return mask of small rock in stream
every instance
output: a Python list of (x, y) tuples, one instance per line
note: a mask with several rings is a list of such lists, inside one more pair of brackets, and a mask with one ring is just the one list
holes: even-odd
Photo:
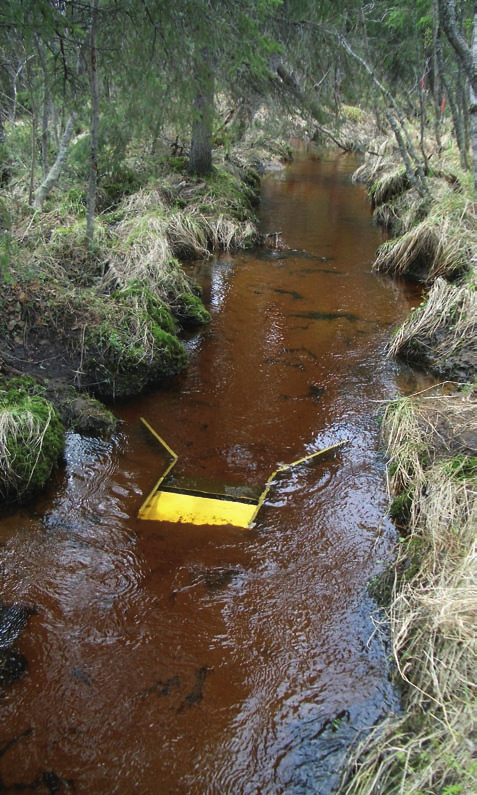
[(14, 681), (24, 675), (27, 668), (27, 660), (21, 653), (14, 649), (0, 649), (0, 687), (4, 687), (9, 685)]

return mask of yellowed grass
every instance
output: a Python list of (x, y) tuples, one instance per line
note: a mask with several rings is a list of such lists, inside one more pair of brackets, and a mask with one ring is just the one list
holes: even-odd
[(441, 219), (434, 217), (427, 218), (412, 228), (399, 238), (385, 243), (378, 250), (374, 266), (375, 271), (401, 276), (417, 273), (423, 282), (431, 283), (441, 276), (452, 278), (468, 269), (472, 253), (469, 243), (462, 231), (456, 228), (455, 219), (446, 215)]
[[(396, 574), (388, 616), (391, 634), (393, 655), (400, 680), (404, 684), (403, 713), (389, 716), (354, 751), (340, 789), (341, 795), (420, 795), (434, 793), (469, 795), (477, 791), (477, 571), (477, 449), (468, 446), (468, 438), (477, 439), (477, 402), (474, 395), (447, 395), (443, 391), (426, 397), (403, 399), (390, 405), (384, 418), (384, 433), (387, 441), (392, 476), (389, 481), (394, 492), (413, 486), (413, 505), (406, 537), (400, 542), (395, 568)], [(454, 465), (462, 460), (462, 469)]]
[(445, 372), (448, 363), (464, 350), (477, 356), (477, 295), (471, 286), (462, 285), (456, 286), (448, 283), (442, 278), (438, 278), (432, 287), (425, 303), (409, 315), (391, 341), (388, 351), (389, 356), (415, 357), (416, 351), (421, 358), (428, 356), (434, 362), (434, 368)]
[(371, 197), (375, 206), (380, 206), (391, 201), (391, 200), (409, 190), (410, 186), (409, 180), (403, 167), (401, 166), (389, 171), (387, 169), (371, 188), (370, 191)]

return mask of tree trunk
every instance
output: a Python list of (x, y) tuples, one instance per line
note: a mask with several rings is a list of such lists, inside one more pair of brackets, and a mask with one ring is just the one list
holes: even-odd
[(474, 197), (477, 200), (477, 0), (474, 1), (473, 43), (470, 47), (459, 30), (457, 24), (455, 0), (438, 0), (440, 20), (449, 42), (454, 50), (466, 76), (469, 88), (469, 107), (470, 133), (473, 163)]
[(49, 126), (50, 104), (50, 84), (47, 66), (44, 49), (44, 45), (39, 36), (35, 36), (36, 49), (43, 77), (42, 84), (43, 92), (41, 118), (41, 136), (40, 143), (41, 161), (43, 180), (47, 176), (49, 169), (49, 160), (48, 156), (50, 135)]
[(50, 170), (48, 174), (39, 187), (36, 192), (33, 205), (35, 210), (41, 211), (44, 203), (49, 193), (58, 181), (62, 168), (66, 159), (69, 144), (74, 131), (74, 125), (76, 117), (76, 112), (72, 112), (68, 119), (60, 144), (55, 162)]
[(405, 167), (407, 176), (422, 198), (429, 198), (429, 190), (425, 174), (424, 166), (418, 155), (402, 114), (395, 99), (389, 90), (379, 81), (370, 65), (358, 54), (353, 50), (347, 41), (341, 34), (337, 34), (338, 41), (347, 52), (362, 65), (387, 100), (391, 108), (385, 115), (395, 135)]
[(212, 134), (214, 114), (214, 74), (207, 55), (204, 55), (201, 63), (196, 65), (196, 90), (193, 113), (191, 148), (188, 169), (189, 173), (199, 176), (208, 176), (212, 170)]
[(31, 158), (30, 167), (29, 190), (29, 196), (28, 201), (30, 206), (33, 201), (33, 197), (35, 178), (36, 159), (37, 141), (37, 124), (35, 106), (32, 100), (31, 137)]
[(46, 84), (45, 84), (42, 113), (42, 122), (41, 145), (41, 160), (44, 179), (48, 173), (49, 167), (49, 161), (48, 156), (50, 135), (49, 134), (49, 107), (50, 103)]
[(439, 58), (440, 40), (440, 31), (438, 19), (438, 15), (437, 0), (433, 0), (433, 8), (432, 15), (433, 23), (432, 46), (432, 67), (433, 73), (432, 86), (432, 90), (434, 110), (434, 128), (437, 147), (440, 154), (442, 150), (441, 133), (441, 127), (443, 116), (443, 100), (445, 100), (445, 88), (444, 83), (441, 79), (441, 71), (442, 59)]
[(91, 102), (90, 151), (90, 168), (87, 207), (86, 232), (86, 237), (89, 248), (92, 249), (94, 241), (94, 229), (97, 186), (98, 166), (98, 145), (99, 111), (98, 86), (96, 37), (97, 27), (98, 5), (98, 0), (94, 0), (91, 25), (91, 48), (90, 53), (91, 57), (90, 72)]
[(31, 73), (31, 68), (29, 60), (26, 64), (26, 72), (28, 81), (31, 107), (31, 154), (28, 203), (31, 205), (33, 201), (33, 197), (35, 180), (35, 175), (37, 156), (37, 113), (33, 82), (33, 77)]
[(454, 90), (447, 80), (445, 73), (441, 44), (438, 35), (435, 42), (437, 67), (439, 71), (440, 81), (451, 112), (455, 135), (459, 151), (461, 167), (465, 170), (469, 170), (468, 149), (464, 125), (464, 119), (461, 106), (458, 101), (458, 92), (455, 96)]
[(474, 3), (474, 17), (473, 32), (472, 55), (472, 79), (469, 81), (470, 85), (470, 105), (469, 109), (471, 142), (473, 157), (473, 170), (474, 192), (474, 198), (477, 198), (477, 0)]

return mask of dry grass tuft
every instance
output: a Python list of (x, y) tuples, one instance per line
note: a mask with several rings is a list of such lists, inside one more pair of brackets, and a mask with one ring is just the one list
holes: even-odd
[(455, 221), (452, 217), (446, 216), (442, 218), (428, 217), (412, 228), (399, 238), (384, 243), (378, 250), (374, 266), (376, 271), (399, 276), (411, 275), (418, 276), (423, 283), (431, 283), (440, 277), (454, 278), (468, 269), (471, 256), (471, 250), (465, 236), (455, 226)]
[(105, 288), (122, 287), (132, 281), (140, 281), (151, 286), (165, 301), (170, 294), (176, 294), (184, 291), (189, 292), (191, 288), (190, 282), (182, 269), (173, 258), (173, 252), (167, 237), (168, 218), (160, 214), (151, 213), (127, 217), (116, 227), (116, 239), (112, 247), (108, 269), (104, 277)]
[(387, 230), (392, 230), (399, 222), (399, 218), (393, 208), (385, 204), (376, 208), (373, 214), (373, 217), (377, 224)]
[(477, 516), (477, 401), (474, 393), (467, 397), (460, 393), (448, 395), (442, 390), (429, 396), (405, 398), (389, 404), (384, 419), (383, 428), (391, 458), (389, 466), (392, 490), (398, 494), (411, 486), (413, 502), (405, 538), (401, 540), (395, 567), (396, 573), (389, 615), (394, 660), (403, 686), (404, 714), (388, 717), (355, 749), (340, 790), (343, 795), (392, 795), (434, 793), (469, 795), (477, 790), (477, 569), (476, 538)]
[(223, 215), (217, 217), (209, 220), (209, 227), (211, 234), (211, 240), (214, 249), (220, 248), (226, 251), (233, 249), (240, 249), (246, 247), (252, 241), (256, 239), (257, 233), (255, 225), (249, 221), (237, 223), (228, 218)]
[(158, 188), (150, 188), (148, 189), (141, 189), (129, 196), (124, 197), (121, 203), (120, 208), (126, 218), (148, 215), (152, 213), (165, 213), (170, 199), (169, 193)]
[(377, 207), (389, 202), (396, 197), (408, 191), (411, 186), (409, 180), (403, 167), (399, 167), (393, 170), (384, 172), (370, 188), (370, 194), (374, 205)]
[[(53, 406), (48, 407), (48, 412), (46, 417), (41, 418), (29, 409), (15, 406), (1, 408), (0, 413), (0, 492), (5, 496), (17, 495), (28, 492), (33, 475), (42, 454), (44, 441), (54, 414)], [(29, 466), (25, 467), (25, 458)], [(25, 480), (26, 472), (29, 477)]]
[(197, 210), (176, 212), (169, 216), (166, 230), (166, 234), (168, 242), (174, 255), (178, 257), (189, 258), (203, 258), (209, 255), (209, 248), (211, 244), (210, 226), (205, 216)]
[(390, 168), (389, 159), (381, 153), (374, 155), (366, 155), (364, 161), (356, 170), (353, 174), (353, 182), (366, 184), (369, 188), (378, 181), (379, 178)]
[(256, 229), (252, 222), (234, 220), (222, 214), (215, 216), (201, 211), (193, 205), (182, 209), (168, 206), (162, 190), (142, 190), (125, 200), (121, 207), (122, 220), (116, 227), (108, 268), (104, 278), (105, 287), (109, 289), (111, 285), (121, 287), (134, 280), (145, 282), (164, 300), (171, 296), (192, 291), (192, 286), (176, 258), (203, 258), (209, 256), (211, 250), (237, 248), (242, 248), (256, 237)]
[(392, 339), (388, 349), (388, 355), (426, 363), (434, 371), (453, 378), (457, 369), (467, 366), (471, 375), (477, 365), (477, 295), (474, 290), (467, 286), (454, 286), (440, 278), (435, 282), (430, 291), (426, 302), (411, 313)]

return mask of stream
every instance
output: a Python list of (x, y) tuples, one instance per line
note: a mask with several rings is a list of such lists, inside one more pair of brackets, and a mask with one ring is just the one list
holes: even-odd
[[(386, 399), (421, 388), (421, 376), (383, 355), (391, 327), (421, 301), (418, 288), (371, 273), (371, 263), (383, 234), (373, 223), (364, 190), (350, 179), (359, 162), (351, 156), (304, 158), (263, 178), (260, 217), (263, 232), (281, 232), (288, 248), (224, 254), (190, 266), (214, 321), (186, 340), (191, 363), (185, 373), (140, 398), (114, 408), (122, 421), (121, 431), (109, 442), (69, 433), (65, 466), (36, 504), (2, 517), (0, 533), (2, 601), (30, 605), (32, 614), (14, 644), (28, 662), (27, 672), (1, 691), (0, 792), (73, 793), (84, 795), (328, 795), (337, 789), (340, 766), (351, 743), (400, 702), (390, 680), (388, 642), (366, 584), (391, 558), (398, 537), (388, 517), (384, 461), (379, 444), (379, 412)], [(342, 441), (341, 447), (279, 473), (251, 529), (139, 521), (138, 510), (170, 459), (139, 418), (143, 417), (178, 455), (175, 475), (261, 490), (273, 470)]]

